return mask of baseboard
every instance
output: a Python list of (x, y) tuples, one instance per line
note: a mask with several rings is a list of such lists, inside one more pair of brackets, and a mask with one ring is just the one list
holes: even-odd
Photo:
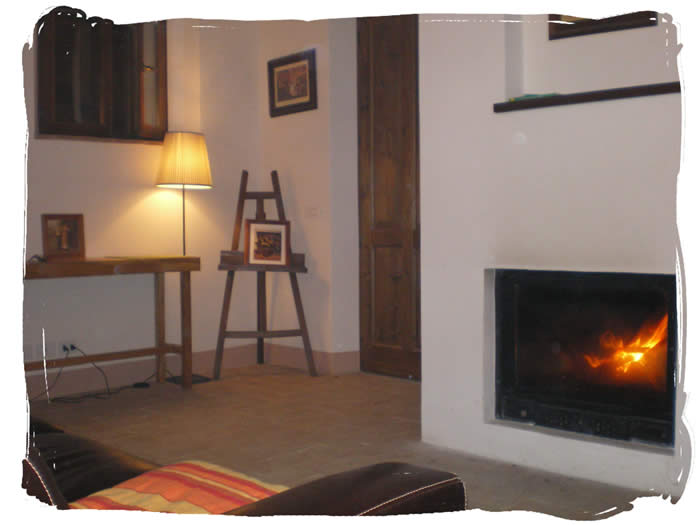
[[(60, 369), (51, 369), (44, 375), (43, 371), (25, 373), (28, 396), (29, 400), (46, 399), (45, 391), (48, 385), (50, 389), (50, 398), (68, 396), (88, 392), (100, 392), (106, 389), (104, 377), (94, 366), (88, 364), (63, 369), (56, 381)], [(98, 363), (107, 377), (110, 390), (146, 380), (155, 373), (155, 358), (139, 358), (128, 360)], [(339, 375), (360, 372), (359, 351), (339, 352), (334, 353), (314, 351), (313, 356), (318, 375)], [(284, 345), (265, 343), (265, 363), (307, 371), (307, 366), (304, 349)], [(225, 348), (222, 360), (222, 370), (232, 369), (255, 365), (257, 361), (257, 348), (255, 342), (235, 347)], [(212, 378), (213, 372), (215, 349), (193, 353), (193, 373)], [(169, 373), (175, 376), (181, 374), (179, 355), (169, 354), (166, 358), (166, 366)]]
[[(101, 392), (106, 391), (105, 379), (101, 372), (91, 364), (75, 366), (62, 369), (58, 368), (47, 370), (46, 377), (43, 371), (29, 372), (25, 374), (28, 398), (30, 400), (47, 398), (46, 394), (47, 386), (50, 390), (50, 398), (54, 398), (90, 392)], [(155, 357), (142, 358), (108, 362), (96, 363), (106, 375), (110, 390), (148, 380), (153, 380), (155, 372)], [(166, 355), (166, 368), (173, 375), (181, 374), (179, 355)]]
[[(313, 351), (313, 357), (315, 366), (319, 375), (339, 375), (360, 372), (360, 356), (359, 351), (337, 352), (333, 353), (327, 352)], [(265, 343), (264, 359), (266, 364), (289, 367), (294, 369), (307, 370), (307, 364), (304, 349), (272, 343)], [(237, 368), (257, 364), (257, 347), (255, 342), (243, 345), (225, 349), (223, 354), (221, 366), (222, 370)], [(214, 350), (193, 353), (193, 372), (205, 375), (211, 375), (213, 370), (215, 354)]]

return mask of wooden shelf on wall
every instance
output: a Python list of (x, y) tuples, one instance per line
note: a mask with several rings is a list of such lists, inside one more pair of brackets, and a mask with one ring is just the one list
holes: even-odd
[(600, 33), (622, 30), (627, 30), (658, 25), (658, 13), (651, 11), (642, 11), (600, 19), (588, 19), (563, 15), (553, 14), (549, 15), (548, 20), (549, 40), (553, 40), (572, 37), (576, 37)]
[(561, 94), (530, 98), (493, 104), (493, 109), (495, 113), (532, 109), (554, 106), (566, 105), (636, 97), (658, 95), (674, 93), (681, 93), (680, 82), (668, 82), (601, 90), (567, 94)]

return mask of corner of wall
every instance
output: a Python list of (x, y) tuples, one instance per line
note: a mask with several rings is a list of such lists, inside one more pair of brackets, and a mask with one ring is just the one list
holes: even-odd
[(329, 172), (330, 178), (331, 264), (332, 287), (331, 294), (332, 322), (333, 326), (332, 351), (338, 352), (359, 350), (359, 238), (357, 180), (358, 166), (357, 121), (357, 64), (356, 19), (336, 19), (328, 22), (329, 38), (330, 134), (330, 159)]

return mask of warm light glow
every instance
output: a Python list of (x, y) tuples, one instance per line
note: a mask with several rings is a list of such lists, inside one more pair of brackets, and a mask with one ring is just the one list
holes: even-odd
[[(650, 365), (650, 359), (652, 352), (661, 351), (665, 354), (666, 348), (668, 321), (668, 315), (665, 315), (660, 321), (643, 326), (631, 342), (625, 343), (623, 339), (609, 331), (604, 333), (600, 338), (600, 344), (601, 348), (611, 351), (611, 354), (603, 358), (585, 354), (584, 358), (591, 367), (596, 369), (604, 365), (611, 365), (616, 373), (627, 374), (635, 371), (642, 373), (646, 367)], [(658, 366), (657, 360), (653, 360), (651, 366)], [(652, 378), (648, 373), (643, 375)]]
[[(201, 189), (211, 189), (212, 185), (202, 185), (188, 184), (184, 184), (185, 189), (192, 189), (196, 190)], [(160, 188), (182, 189), (183, 184), (171, 184), (159, 183), (155, 185)]]
[(206, 143), (203, 134), (188, 132), (168, 132), (165, 137), (162, 150), (160, 166), (156, 181), (156, 186), (164, 188), (191, 189), (207, 189), (212, 187), (212, 179)]

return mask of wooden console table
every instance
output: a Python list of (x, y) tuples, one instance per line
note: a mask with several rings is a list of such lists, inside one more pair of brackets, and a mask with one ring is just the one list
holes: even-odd
[[(182, 361), (182, 388), (189, 389), (192, 385), (192, 338), (191, 315), (191, 287), (190, 272), (200, 270), (200, 257), (174, 256), (172, 257), (114, 257), (87, 259), (76, 261), (45, 262), (27, 263), (25, 279), (102, 276), (153, 273), (155, 282), (155, 346), (153, 347), (99, 354), (88, 356), (73, 357), (25, 363), (25, 371), (76, 365), (104, 361), (118, 360), (152, 355), (156, 355), (156, 375), (158, 383), (165, 380), (165, 361), (163, 357), (167, 353), (180, 353)], [(181, 340), (181, 345), (168, 344), (165, 340), (165, 297), (164, 276), (165, 272), (180, 272)]]

